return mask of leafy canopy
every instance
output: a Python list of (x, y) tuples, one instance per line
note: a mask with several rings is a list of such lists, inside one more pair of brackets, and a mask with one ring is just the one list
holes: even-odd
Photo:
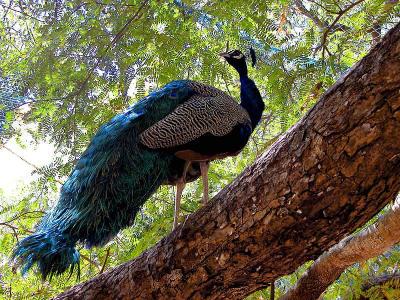
[[(37, 142), (48, 141), (56, 146), (56, 156), (51, 164), (35, 171), (40, 177), (31, 186), (23, 188), (14, 197), (13, 205), (2, 204), (0, 214), (0, 249), (1, 261), (0, 294), (14, 298), (47, 299), (75, 283), (75, 278), (63, 277), (57, 281), (41, 283), (38, 276), (30, 274), (23, 280), (6, 262), (16, 240), (30, 232), (40, 216), (56, 201), (59, 187), (100, 125), (151, 91), (174, 79), (193, 79), (214, 85), (239, 98), (237, 74), (218, 58), (217, 54), (229, 47), (247, 51), (251, 45), (258, 55), (258, 63), (255, 69), (250, 68), (250, 75), (256, 82), (265, 100), (266, 108), (262, 121), (249, 144), (240, 156), (212, 164), (210, 176), (211, 192), (216, 192), (228, 183), (278, 137), (305, 114), (327, 87), (364, 55), (381, 36), (399, 20), (400, 8), (397, 0), (344, 0), (188, 1), (177, 0), (161, 1), (139, 0), (96, 1), (22, 1), (2, 0), (0, 4), (0, 139), (3, 144), (13, 137), (22, 145), (21, 133), (27, 131)], [(88, 250), (82, 249), (82, 281), (87, 279), (109, 268), (136, 256), (170, 232), (172, 221), (172, 190), (162, 188), (144, 207), (142, 216), (137, 218), (134, 227), (126, 230), (104, 248)], [(187, 213), (197, 210), (202, 188), (196, 183), (190, 185), (184, 196), (183, 210)], [(349, 276), (335, 284), (325, 297), (335, 297), (340, 294), (352, 292), (347, 287), (362, 280)], [(278, 281), (277, 286), (281, 292), (295, 282), (295, 275)], [(253, 297), (266, 297), (269, 292), (265, 291)], [(5, 195), (0, 195), (6, 204)]]

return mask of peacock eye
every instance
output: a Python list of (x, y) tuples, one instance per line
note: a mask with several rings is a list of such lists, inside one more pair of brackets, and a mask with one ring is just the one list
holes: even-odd
[(240, 59), (243, 58), (243, 54), (241, 53), (233, 56), (232, 57), (236, 59)]

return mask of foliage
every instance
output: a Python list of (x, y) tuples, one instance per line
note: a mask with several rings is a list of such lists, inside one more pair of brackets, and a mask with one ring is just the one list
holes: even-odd
[[(255, 69), (250, 69), (250, 76), (254, 78), (265, 100), (266, 108), (262, 121), (248, 146), (240, 156), (212, 163), (210, 178), (211, 193), (216, 193), (233, 179), (277, 138), (306, 113), (326, 89), (368, 51), (379, 38), (399, 20), (400, 8), (397, 0), (325, 0), (209, 1), (179, 0), (157, 1), (142, 0), (92, 1), (22, 1), (0, 0), (0, 137), (3, 144), (11, 137), (20, 138), (22, 127), (38, 142), (45, 140), (56, 146), (56, 154), (52, 164), (37, 170), (40, 178), (29, 187), (22, 188), (11, 205), (2, 205), (0, 213), (0, 252), (1, 258), (0, 293), (4, 298), (25, 299), (46, 299), (76, 283), (75, 276), (65, 276), (50, 282), (41, 282), (33, 272), (23, 279), (11, 266), (7, 259), (17, 239), (31, 230), (40, 214), (30, 212), (45, 211), (57, 198), (58, 181), (63, 181), (99, 126), (151, 91), (174, 79), (191, 79), (209, 83), (239, 97), (237, 75), (217, 58), (217, 54), (229, 47), (245, 50), (252, 46), (258, 55), (258, 63)], [(125, 230), (115, 239), (103, 248), (88, 250), (82, 248), (81, 280), (85, 280), (111, 267), (135, 257), (170, 232), (173, 212), (172, 202), (173, 192), (164, 186), (144, 207), (134, 226)], [(361, 283), (372, 273), (382, 273), (394, 264), (399, 254), (397, 247), (390, 254), (351, 268), (327, 291), (326, 299), (361, 294)], [(202, 183), (191, 183), (184, 194), (183, 207), (185, 214), (198, 209)], [(276, 281), (277, 295), (296, 282), (296, 277), (305, 270), (305, 265), (295, 274)], [(267, 290), (251, 296), (258, 299), (270, 297)], [(1, 203), (11, 203), (2, 196)]]

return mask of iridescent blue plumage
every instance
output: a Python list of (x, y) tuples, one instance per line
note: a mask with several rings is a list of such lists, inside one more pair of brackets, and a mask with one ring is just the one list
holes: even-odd
[(22, 273), (26, 272), (36, 262), (43, 277), (54, 274), (61, 274), (69, 268), (73, 269), (79, 262), (79, 253), (74, 248), (77, 242), (83, 243), (88, 247), (104, 245), (122, 229), (132, 224), (137, 213), (143, 204), (160, 185), (180, 176), (175, 173), (183, 168), (183, 161), (175, 157), (173, 153), (156, 151), (144, 147), (138, 143), (138, 134), (167, 115), (194, 93), (188, 86), (186, 81), (174, 81), (143, 99), (101, 127), (71, 173), (61, 190), (59, 202), (37, 225), (36, 232), (19, 242), (14, 254), (22, 265)]

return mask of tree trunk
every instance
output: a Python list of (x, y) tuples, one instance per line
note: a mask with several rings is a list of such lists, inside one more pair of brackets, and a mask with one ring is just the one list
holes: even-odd
[(216, 195), (208, 205), (189, 216), (183, 224), (133, 261), (128, 262), (75, 287), (57, 297), (62, 299), (240, 299), (255, 291), (266, 287), (278, 277), (292, 273), (298, 266), (311, 259), (315, 259), (326, 250), (367, 221), (383, 207), (400, 190), (400, 23), (366, 56), (322, 96), (313, 109), (249, 167), (232, 183)]

